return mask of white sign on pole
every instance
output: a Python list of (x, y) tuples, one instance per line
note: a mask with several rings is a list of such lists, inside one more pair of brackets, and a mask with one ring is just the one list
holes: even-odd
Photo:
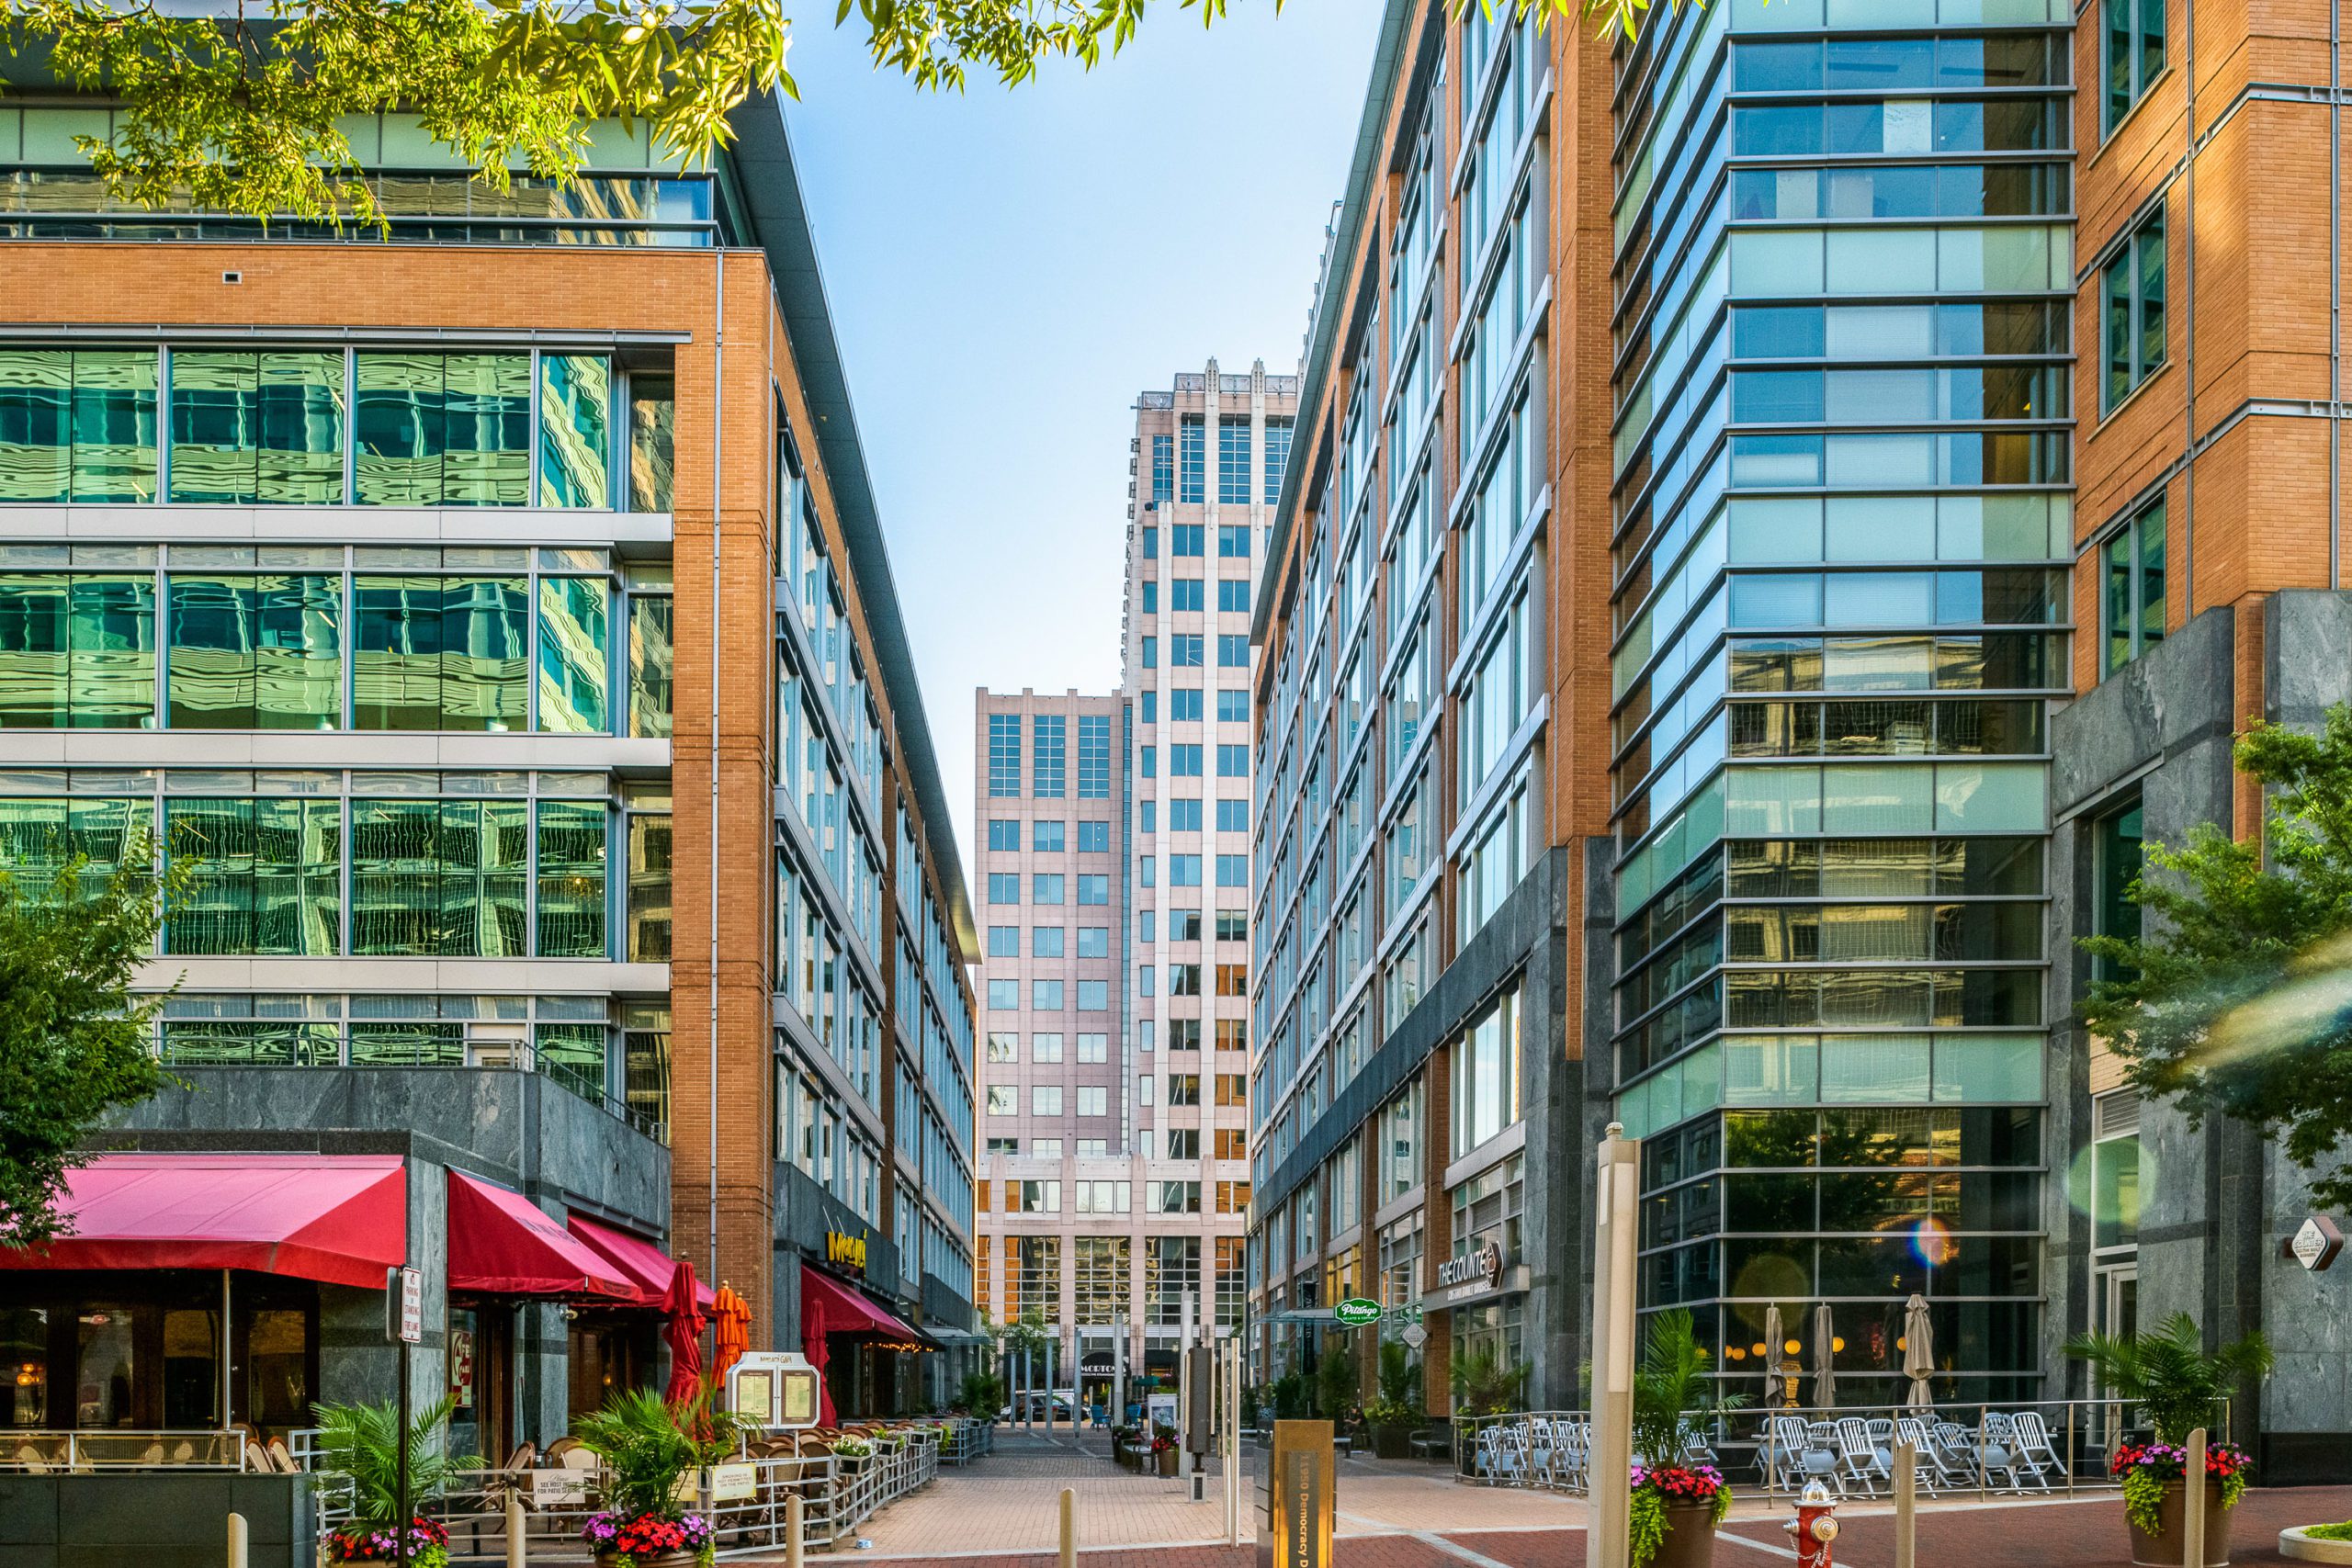
[(388, 1338), (396, 1343), (416, 1344), (422, 1341), (422, 1276), (420, 1270), (404, 1267), (389, 1270), (388, 1288), (391, 1293), (388, 1307), (390, 1320)]
[(1426, 1327), (1420, 1322), (1415, 1322), (1408, 1325), (1402, 1332), (1400, 1337), (1410, 1348), (1419, 1349), (1424, 1346), (1429, 1337)]

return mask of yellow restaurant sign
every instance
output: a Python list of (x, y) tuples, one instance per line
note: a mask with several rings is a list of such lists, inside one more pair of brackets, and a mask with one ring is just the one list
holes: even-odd
[(828, 1230), (825, 1236), (827, 1262), (850, 1269), (861, 1274), (865, 1272), (867, 1265), (867, 1239), (864, 1236), (853, 1237), (838, 1231)]

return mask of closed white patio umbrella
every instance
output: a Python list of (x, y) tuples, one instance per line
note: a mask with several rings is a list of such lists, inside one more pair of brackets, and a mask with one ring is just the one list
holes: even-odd
[(1905, 1402), (1906, 1408), (1924, 1411), (1932, 1407), (1932, 1397), (1928, 1381), (1934, 1370), (1932, 1331), (1928, 1304), (1919, 1293), (1909, 1296), (1905, 1314), (1903, 1370), (1911, 1382)]

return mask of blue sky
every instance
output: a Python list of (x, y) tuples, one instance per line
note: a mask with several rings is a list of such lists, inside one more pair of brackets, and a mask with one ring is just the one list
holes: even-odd
[(1018, 90), (978, 80), (965, 96), (929, 96), (869, 66), (855, 17), (839, 33), (820, 8), (796, 30), (789, 61), (802, 97), (790, 120), (824, 273), (960, 842), (971, 852), (973, 687), (1107, 690), (1117, 681), (1121, 561), (1134, 395), (1216, 357), (1229, 373), (1261, 356), (1272, 372), (1295, 368), (1330, 204), (1341, 193), (1379, 17), (1377, 0), (1290, 0), (1280, 16), (1263, 0), (1238, 0), (1215, 28), (1161, 0), (1127, 50), (1090, 74), (1060, 62)]

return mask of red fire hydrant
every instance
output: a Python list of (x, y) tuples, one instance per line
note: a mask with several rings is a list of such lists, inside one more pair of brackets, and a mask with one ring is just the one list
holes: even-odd
[(1810, 1481), (1795, 1505), (1796, 1517), (1784, 1523), (1784, 1529), (1793, 1536), (1799, 1568), (1833, 1568), (1832, 1545), (1840, 1529), (1835, 1517), (1836, 1500), (1820, 1480)]

